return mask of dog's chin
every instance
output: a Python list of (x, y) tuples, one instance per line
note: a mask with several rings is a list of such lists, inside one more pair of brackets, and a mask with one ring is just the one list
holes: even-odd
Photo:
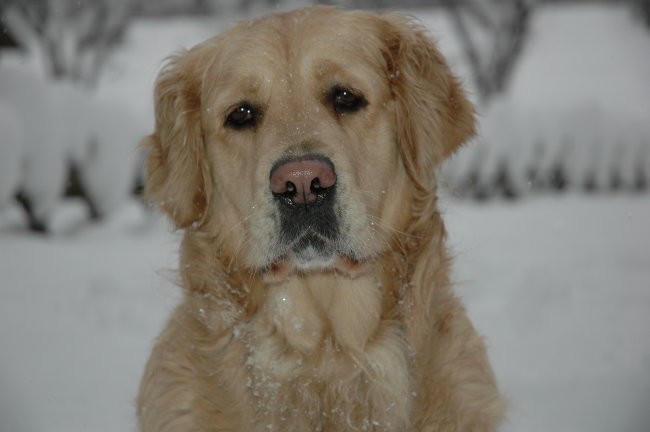
[(369, 264), (366, 260), (361, 260), (338, 254), (331, 250), (324, 250), (316, 248), (311, 245), (299, 250), (293, 250), (285, 256), (277, 260), (271, 265), (267, 267), (263, 273), (265, 281), (269, 283), (276, 283), (284, 281), (290, 276), (295, 274), (302, 275), (313, 273), (333, 273), (342, 274), (352, 278), (355, 278), (367, 272)]
[(331, 268), (334, 263), (336, 255), (332, 250), (320, 248), (310, 245), (298, 250), (294, 250), (290, 253), (289, 258), (293, 263), (294, 267), (301, 272), (307, 272), (315, 270), (323, 270)]

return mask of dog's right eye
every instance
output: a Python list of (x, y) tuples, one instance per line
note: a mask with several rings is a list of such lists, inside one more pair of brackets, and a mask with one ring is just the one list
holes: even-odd
[(228, 115), (225, 122), (225, 127), (237, 130), (249, 129), (255, 127), (259, 119), (259, 110), (251, 104), (244, 102), (235, 107)]
[(365, 107), (368, 103), (364, 96), (360, 92), (344, 87), (337, 85), (330, 90), (329, 97), (334, 111), (339, 115), (351, 113), (358, 111)]

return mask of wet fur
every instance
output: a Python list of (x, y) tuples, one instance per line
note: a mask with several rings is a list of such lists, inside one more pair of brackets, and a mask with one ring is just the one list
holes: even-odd
[[(436, 206), (434, 170), (441, 162), (474, 133), (473, 108), (425, 30), (399, 13), (378, 15), (327, 8), (310, 8), (238, 25), (225, 34), (172, 57), (159, 76), (156, 88), (156, 130), (144, 141), (149, 153), (147, 195), (184, 233), (179, 266), (185, 297), (156, 343), (145, 371), (138, 398), (139, 429), (146, 432), (181, 431), (495, 431), (503, 416), (503, 405), (482, 342), (451, 289), (444, 226)], [(288, 260), (275, 255), (275, 227), (268, 189), (269, 167), (284, 154), (322, 152), (333, 159), (339, 176), (343, 247), (350, 251), (330, 268), (298, 272)], [(333, 77), (358, 83), (370, 98), (367, 111), (335, 121), (318, 96), (319, 82)], [(222, 128), (224, 106), (239, 93), (269, 101), (263, 125), (251, 135), (234, 134)], [(320, 35), (323, 42), (308, 39), (310, 34)]]

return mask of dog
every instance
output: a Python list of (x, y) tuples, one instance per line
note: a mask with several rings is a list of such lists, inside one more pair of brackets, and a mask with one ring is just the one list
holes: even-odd
[(392, 12), (377, 14), (324, 7), (313, 7), (239, 23), (225, 33), (172, 56), (160, 72), (155, 89), (155, 131), (143, 141), (148, 153), (146, 194), (183, 233), (180, 255), (180, 279), (185, 296), (157, 341), (144, 372), (137, 401), (140, 430), (147, 432), (180, 431), (495, 431), (503, 417), (504, 405), (482, 342), (453, 291), (449, 279), (450, 257), (445, 245), (445, 229), (437, 207), (435, 169), (475, 132), (474, 111), (460, 84), (423, 27), (414, 19)]

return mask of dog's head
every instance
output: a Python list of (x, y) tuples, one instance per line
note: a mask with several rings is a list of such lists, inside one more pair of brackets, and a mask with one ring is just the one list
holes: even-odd
[(320, 7), (274, 15), (237, 25), (224, 34), (174, 56), (160, 74), (156, 88), (156, 130), (145, 142), (149, 150), (147, 196), (165, 210), (178, 227), (198, 231), (217, 240), (230, 259), (253, 271), (270, 272), (288, 268), (302, 270), (337, 268), (350, 270), (389, 249), (392, 238), (407, 230), (412, 221), (414, 202), (421, 202), (435, 193), (434, 172), (438, 164), (474, 132), (473, 110), (438, 50), (422, 28), (409, 19), (397, 14), (378, 15)]

